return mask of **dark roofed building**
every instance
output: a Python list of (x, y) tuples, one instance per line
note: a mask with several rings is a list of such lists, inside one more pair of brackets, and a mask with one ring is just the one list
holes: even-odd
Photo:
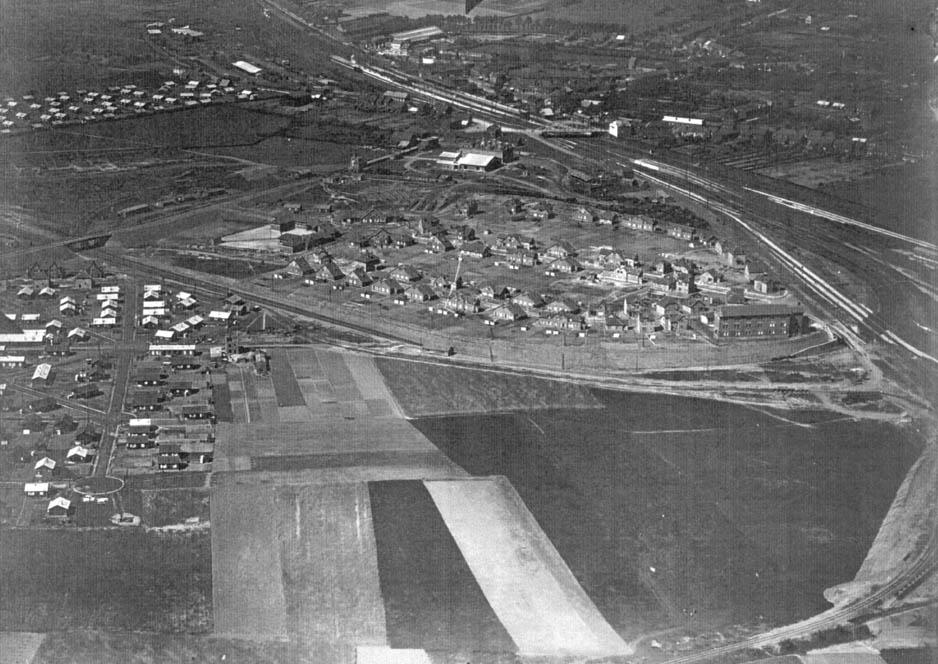
[(802, 333), (806, 328), (803, 309), (784, 305), (754, 304), (756, 305), (727, 305), (717, 308), (714, 319), (716, 332), (719, 337), (738, 338), (783, 338)]

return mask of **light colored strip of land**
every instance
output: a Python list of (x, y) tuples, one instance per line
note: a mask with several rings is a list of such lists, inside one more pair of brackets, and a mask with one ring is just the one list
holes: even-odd
[(425, 481), (425, 485), (473, 574), (495, 613), (524, 656), (600, 657), (631, 654), (631, 649), (603, 618), (505, 477), (464, 480)]
[(377, 368), (373, 358), (365, 355), (345, 354), (345, 361), (360, 392), (364, 399), (378, 399), (386, 401), (395, 417), (403, 418), (404, 414), (396, 400), (386, 385), (383, 376)]
[(278, 490), (278, 506), (285, 518), (281, 532), (284, 575), (290, 582), (285, 585), (290, 629), (295, 638), (310, 643), (386, 645), (387, 641), (384, 607), (379, 584), (377, 556), (369, 494), (365, 482), (299, 487), (284, 487)]
[(213, 479), (214, 484), (236, 487), (247, 487), (261, 485), (287, 486), (292, 485), (333, 484), (341, 483), (402, 480), (448, 479), (467, 477), (467, 473), (451, 462), (432, 466), (425, 464), (399, 464), (380, 466), (361, 466), (281, 471), (279, 470), (267, 471), (243, 469), (248, 472), (233, 472), (215, 473)]

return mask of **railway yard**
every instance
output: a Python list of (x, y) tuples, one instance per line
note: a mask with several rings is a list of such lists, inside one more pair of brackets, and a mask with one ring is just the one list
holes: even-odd
[[(582, 0), (578, 22), (561, 1), (504, 2), (441, 3), (442, 17), (417, 0), (380, 4), (237, 0), (221, 4), (105, 2), (62, 8), (63, 28), (50, 5), (0, 0), (5, 17), (38, 30), (42, 38), (0, 30), (0, 660), (20, 663), (158, 661), (406, 663), (824, 661), (824, 648), (868, 649), (890, 664), (935, 654), (935, 393), (938, 358), (933, 191), (898, 210), (836, 192), (889, 188), (893, 172), (916, 177), (932, 166), (935, 128), (896, 100), (871, 107), (863, 100), (884, 70), (882, 37), (862, 47), (853, 39), (884, 18), (880, 1), (809, 10), (808, 4), (697, 2), (658, 10)], [(915, 44), (896, 53), (909, 96), (926, 94)], [(833, 39), (855, 73), (823, 55)], [(819, 101), (816, 71), (834, 71)], [(791, 63), (788, 48), (810, 52), (811, 62)]]

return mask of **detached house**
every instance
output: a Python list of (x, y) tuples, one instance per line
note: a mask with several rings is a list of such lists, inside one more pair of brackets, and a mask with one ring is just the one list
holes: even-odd
[(520, 306), (510, 302), (491, 310), (489, 314), (493, 319), (501, 321), (515, 321), (525, 318), (527, 315), (524, 309)]
[(477, 297), (464, 293), (457, 292), (448, 297), (444, 301), (444, 306), (449, 310), (460, 313), (478, 313), (481, 309), (479, 301)]
[(71, 500), (61, 496), (58, 496), (49, 502), (46, 511), (47, 517), (59, 519), (68, 519), (74, 512), (74, 506)]
[(560, 258), (575, 257), (577, 253), (576, 249), (568, 242), (564, 240), (561, 240), (550, 246), (546, 251), (546, 255), (551, 258)]
[(373, 283), (371, 287), (372, 291), (378, 294), (388, 296), (395, 295), (403, 293), (404, 289), (395, 279), (385, 278)]
[(580, 264), (573, 258), (565, 257), (552, 261), (547, 267), (548, 270), (558, 273), (563, 273), (567, 274), (579, 271), (581, 268)]

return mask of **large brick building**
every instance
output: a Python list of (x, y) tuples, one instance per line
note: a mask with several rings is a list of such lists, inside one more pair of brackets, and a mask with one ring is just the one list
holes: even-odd
[(803, 310), (793, 306), (764, 304), (753, 304), (749, 305), (727, 305), (717, 309), (714, 320), (717, 336), (729, 338), (782, 338), (800, 334), (805, 327)]

